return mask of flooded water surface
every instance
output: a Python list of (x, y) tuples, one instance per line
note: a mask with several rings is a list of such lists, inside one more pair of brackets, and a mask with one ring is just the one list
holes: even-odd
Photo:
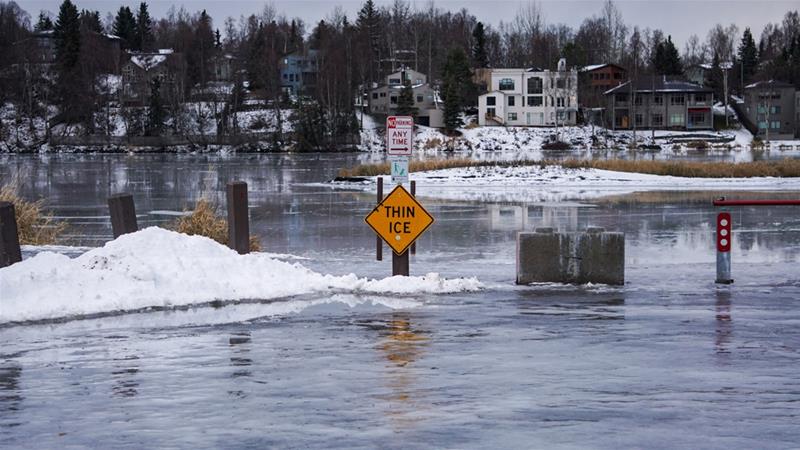
[[(660, 192), (548, 203), (453, 201), (428, 198), (420, 191), (422, 202), (438, 221), (422, 238), (411, 261), (412, 276), (436, 272), (447, 278), (477, 277), (485, 287), (477, 293), (393, 296), (340, 293), (43, 323), (0, 326), (0, 446), (11, 448), (487, 448), (791, 448), (800, 443), (800, 379), (796, 376), (800, 355), (800, 217), (796, 208), (741, 208), (733, 211), (733, 286), (716, 286), (713, 192)], [(0, 157), (0, 178), (19, 176), (23, 196), (44, 199), (58, 217), (70, 223), (66, 244), (97, 247), (112, 237), (105, 198), (122, 191), (134, 194), (140, 227), (168, 224), (203, 196), (224, 205), (225, 184), (237, 178), (249, 183), (252, 233), (259, 235), (266, 251), (300, 256), (302, 264), (321, 273), (379, 278), (391, 275), (390, 252), (385, 248), (383, 261), (375, 261), (375, 236), (362, 220), (374, 204), (374, 193), (360, 189), (333, 189), (325, 184), (341, 168), (374, 158), (362, 154), (315, 155), (73, 155)], [(626, 233), (626, 286), (515, 285), (515, 233), (539, 226), (574, 232), (592, 225)], [(799, 198), (800, 192), (758, 193), (751, 195)]]

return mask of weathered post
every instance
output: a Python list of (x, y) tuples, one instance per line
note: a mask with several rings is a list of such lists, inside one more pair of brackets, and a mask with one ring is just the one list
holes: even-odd
[(228, 217), (229, 247), (235, 250), (240, 254), (246, 254), (250, 252), (250, 247), (248, 203), (247, 183), (240, 181), (235, 181), (227, 184), (227, 207)]
[(124, 234), (138, 232), (138, 227), (133, 197), (131, 194), (123, 193), (114, 195), (108, 198), (108, 203), (111, 219), (113, 235), (115, 239)]
[[(383, 177), (379, 176), (377, 179), (377, 203), (375, 204), (380, 204), (383, 199)], [(379, 234), (376, 238), (376, 261), (382, 261), (382, 252), (383, 248), (382, 243), (382, 239)]]
[(409, 276), (409, 250), (405, 250), (400, 256), (393, 252), (392, 264), (392, 268), (393, 276)]
[(730, 284), (734, 281), (731, 276), (731, 257), (732, 225), (731, 214), (728, 212), (720, 212), (717, 216), (716, 242), (717, 244), (717, 270), (716, 283), (721, 284)]
[(0, 202), (0, 268), (9, 266), (22, 260), (21, 251), (15, 214), (15, 209), (13, 204), (9, 202)]
[[(416, 182), (412, 180), (411, 182), (410, 180), (410, 193), (414, 198), (416, 194)], [(412, 244), (410, 250), (410, 254), (412, 255), (416, 255), (416, 239)]]

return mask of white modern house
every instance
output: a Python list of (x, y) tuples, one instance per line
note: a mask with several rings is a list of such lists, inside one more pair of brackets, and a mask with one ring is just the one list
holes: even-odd
[(575, 125), (577, 120), (578, 102), (578, 74), (576, 69), (567, 70), (565, 59), (560, 59), (557, 71), (534, 69), (491, 69), (488, 92), (479, 97), (479, 112), (478, 121), (480, 126), (550, 126)]

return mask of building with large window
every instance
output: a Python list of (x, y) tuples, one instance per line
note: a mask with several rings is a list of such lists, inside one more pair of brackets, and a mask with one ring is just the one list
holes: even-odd
[(304, 52), (298, 51), (285, 55), (280, 61), (280, 66), (281, 88), (284, 93), (295, 96), (300, 95), (313, 96), (316, 91), (316, 87), (318, 70), (318, 50), (310, 49)]
[(555, 71), (536, 69), (491, 69), (490, 78), (487, 86), (488, 92), (479, 97), (479, 112), (478, 121), (480, 126), (540, 126), (575, 125), (577, 120), (578, 94), (578, 79), (576, 70), (567, 70), (565, 60), (559, 61), (559, 70)]
[(583, 67), (579, 70), (579, 95), (581, 106), (591, 108), (595, 108), (602, 107), (604, 102), (604, 93), (610, 89), (615, 87), (627, 81), (627, 72), (625, 68), (615, 64), (597, 64)]
[(627, 82), (605, 92), (606, 106), (605, 119), (607, 126), (615, 130), (644, 129), (695, 130), (713, 130), (713, 90), (690, 82), (670, 80), (662, 76), (650, 76)]
[(763, 139), (776, 140), (794, 139), (798, 130), (798, 122), (800, 118), (796, 112), (799, 102), (796, 89), (793, 85), (775, 80), (769, 80), (751, 84), (745, 87), (744, 100), (744, 108), (749, 120), (756, 126), (758, 135)]

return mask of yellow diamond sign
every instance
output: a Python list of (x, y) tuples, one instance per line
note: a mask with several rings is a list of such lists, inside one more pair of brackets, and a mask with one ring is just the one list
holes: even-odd
[(433, 218), (411, 194), (404, 189), (402, 185), (398, 185), (392, 192), (379, 203), (365, 219), (366, 223), (391, 247), (396, 254), (400, 255), (434, 222)]

